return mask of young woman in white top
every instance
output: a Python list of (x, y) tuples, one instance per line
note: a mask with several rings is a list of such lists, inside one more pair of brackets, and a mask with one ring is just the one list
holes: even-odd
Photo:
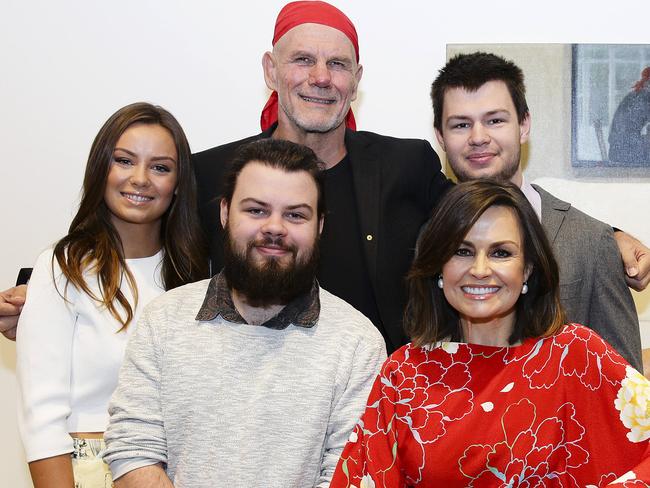
[(103, 446), (102, 434), (108, 422), (107, 405), (116, 383), (126, 341), (143, 306), (164, 291), (205, 277), (207, 264), (197, 213), (194, 176), (190, 163), (190, 149), (181, 126), (171, 114), (162, 108), (145, 103), (135, 103), (119, 110), (108, 119), (93, 142), (85, 173), (81, 203), (66, 236), (39, 257), (32, 275), (17, 337), (17, 373), (19, 385), (19, 425), (35, 488), (49, 487), (88, 488), (113, 486), (108, 468), (96, 454)]

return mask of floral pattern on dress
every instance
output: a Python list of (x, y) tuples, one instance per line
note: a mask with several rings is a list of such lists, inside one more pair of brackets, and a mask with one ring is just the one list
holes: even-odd
[[(359, 433), (365, 437), (370, 447), (376, 442), (384, 444), (387, 437), (393, 440), (392, 450), (396, 449), (397, 444), (396, 431), (403, 428), (407, 429), (420, 446), (433, 443), (445, 435), (448, 424), (461, 419), (473, 409), (473, 393), (466, 387), (470, 380), (470, 376), (467, 365), (471, 358), (468, 353), (451, 354), (424, 361), (411, 361), (408, 350), (405, 359), (399, 363), (387, 361), (379, 378), (386, 394), (369, 406), (363, 420), (352, 434)], [(424, 466), (424, 449), (420, 449), (420, 463), (412, 468), (407, 475), (414, 484), (421, 479), (421, 470)], [(385, 463), (377, 466), (380, 472), (389, 471), (393, 465), (393, 459), (385, 459)], [(390, 418), (386, 418), (386, 412), (390, 412)], [(424, 354), (431, 355), (431, 351)]]
[(626, 369), (626, 375), (622, 382), (614, 404), (616, 408), (620, 413), (620, 418), (623, 423), (629, 430), (627, 436), (630, 441), (635, 442), (641, 442), (650, 438), (650, 420), (647, 415), (650, 410), (650, 381), (629, 365)]
[[(557, 382), (560, 377), (575, 376), (586, 387), (592, 390), (596, 390), (601, 387), (602, 381), (606, 381), (613, 385), (613, 380), (602, 374), (603, 369), (608, 370), (615, 366), (624, 367), (626, 363), (604, 340), (595, 334), (589, 329), (573, 324), (566, 327), (563, 332), (552, 337), (539, 339), (531, 351), (524, 357), (523, 376), (529, 380), (531, 388), (550, 388)], [(552, 347), (547, 347), (550, 340)]]
[(650, 486), (650, 396), (648, 382), (594, 332), (573, 323), (552, 337), (525, 340), (520, 346), (494, 347), (444, 342), (420, 348), (409, 345), (395, 352), (386, 362), (372, 389), (365, 412), (349, 439), (331, 483), (331, 488), (400, 488), (440, 486), (453, 487), (623, 487)]
[[(460, 470), (469, 480), (467, 487), (500, 486), (545, 486), (562, 475), (573, 482), (572, 487), (580, 486), (568, 472), (569, 469), (578, 467), (587, 462), (589, 458), (588, 452), (579, 445), (586, 429), (575, 418), (575, 407), (570, 403), (561, 404), (556, 416), (538, 419), (535, 405), (525, 398), (517, 403), (509, 406), (501, 418), (503, 437), (499, 442), (489, 445), (470, 445), (465, 451), (459, 462)], [(563, 432), (564, 439), (558, 439), (557, 431)]]

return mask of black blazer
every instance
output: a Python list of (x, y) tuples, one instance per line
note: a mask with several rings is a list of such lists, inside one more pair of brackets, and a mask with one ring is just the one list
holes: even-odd
[[(361, 231), (359, 237), (363, 244), (367, 267), (389, 352), (408, 342), (401, 325), (405, 302), (404, 277), (411, 263), (418, 232), (440, 197), (451, 184), (442, 173), (439, 158), (426, 140), (392, 138), (369, 132), (346, 130), (345, 143), (351, 164), (359, 222)], [(199, 210), (204, 229), (208, 235), (213, 274), (220, 270), (222, 263), (222, 230), (219, 218), (219, 198), (225, 171), (237, 148), (245, 143), (271, 136), (275, 126), (261, 134), (194, 154), (193, 161), (198, 184)]]

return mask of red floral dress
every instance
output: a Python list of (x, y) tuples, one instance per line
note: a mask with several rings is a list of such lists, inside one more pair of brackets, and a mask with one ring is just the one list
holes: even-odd
[(406, 345), (389, 357), (375, 382), (364, 414), (352, 433), (339, 462), (331, 487), (538, 487), (648, 487), (650, 477), (650, 383), (596, 334), (583, 326), (571, 324), (552, 337), (526, 340), (516, 347), (493, 347), (448, 342), (421, 348)]

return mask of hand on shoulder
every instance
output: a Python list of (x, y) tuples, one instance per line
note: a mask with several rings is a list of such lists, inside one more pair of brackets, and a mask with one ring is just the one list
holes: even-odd
[(15, 340), (16, 334), (16, 328), (19, 316), (21, 312), (25, 300), (27, 285), (20, 285), (0, 292), (0, 332), (8, 339)]
[(650, 282), (650, 249), (633, 236), (621, 231), (618, 231), (614, 233), (621, 255), (625, 269), (625, 275), (626, 281), (629, 287), (639, 292), (644, 290)]

